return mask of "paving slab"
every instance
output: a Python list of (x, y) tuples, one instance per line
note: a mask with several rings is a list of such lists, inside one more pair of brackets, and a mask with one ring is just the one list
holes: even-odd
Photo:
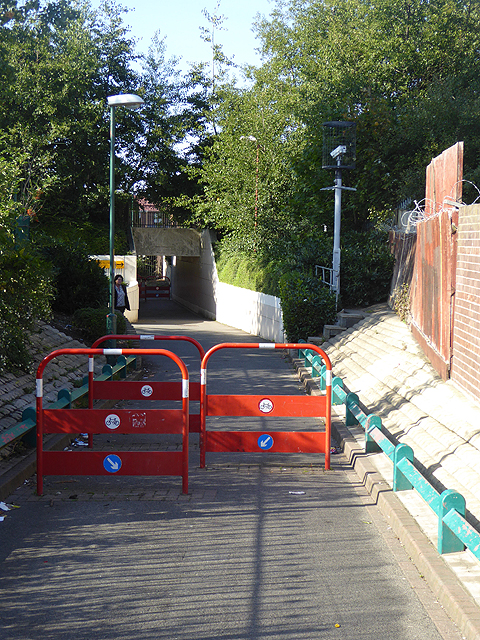
[[(15, 506), (1, 524), (0, 570), (2, 577), (0, 638), (12, 640), (154, 639), (291, 640), (343, 639), (474, 640), (476, 628), (474, 600), (471, 611), (454, 590), (451, 568), (441, 576), (446, 591), (455, 593), (462, 624), (452, 623), (452, 613), (428, 585), (423, 574), (412, 561), (413, 554), (400, 537), (402, 527), (421, 557), (429, 540), (399, 501), (383, 513), (380, 496), (392, 493), (380, 478), (372, 488), (366, 480), (373, 472), (356, 467), (348, 452), (332, 456), (332, 470), (325, 471), (323, 456), (292, 454), (208, 454), (205, 470), (198, 466), (198, 439), (191, 437), (189, 495), (182, 494), (180, 477), (46, 477), (44, 496), (35, 495), (35, 477), (29, 479), (6, 499)], [(220, 351), (207, 376), (212, 393), (249, 393), (266, 388), (277, 393), (304, 393), (284, 353), (250, 353), (241, 349), (233, 355)], [(188, 312), (169, 301), (149, 302), (136, 328), (139, 333), (192, 335), (207, 349), (220, 342), (265, 342)], [(179, 448), (175, 437), (95, 437), (95, 446), (122, 449)], [(170, 361), (153, 355), (144, 357), (145, 379), (169, 379), (172, 373)], [(199, 357), (190, 344), (178, 342), (179, 355), (187, 362), (192, 380), (198, 379)], [(232, 422), (226, 418), (217, 428)]]
[(331, 471), (325, 472), (321, 465), (304, 465), (287, 460), (256, 462), (239, 460), (214, 462), (202, 470), (193, 468), (189, 496), (182, 495), (177, 478), (47, 478), (45, 496), (37, 497), (31, 482), (14, 494), (18, 507), (3, 525), (1, 614), (3, 634), (11, 640), (54, 639), (148, 639), (235, 638), (248, 639), (387, 638), (431, 640), (462, 637), (429, 591), (373, 501), (340, 457)]

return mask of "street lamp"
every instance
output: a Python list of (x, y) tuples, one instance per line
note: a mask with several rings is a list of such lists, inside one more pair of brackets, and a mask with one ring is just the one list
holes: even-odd
[(124, 107), (130, 109), (139, 109), (144, 103), (143, 99), (134, 94), (121, 94), (107, 97), (107, 102), (110, 109), (110, 220), (109, 240), (110, 256), (110, 284), (109, 313), (107, 317), (107, 333), (116, 334), (116, 318), (114, 308), (114, 243), (115, 221), (115, 107)]

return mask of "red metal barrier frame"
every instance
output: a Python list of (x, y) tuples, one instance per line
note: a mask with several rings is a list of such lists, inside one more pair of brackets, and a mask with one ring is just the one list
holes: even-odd
[[(324, 396), (274, 396), (267, 394), (261, 395), (206, 395), (206, 378), (207, 364), (212, 354), (221, 349), (305, 349), (305, 343), (223, 343), (215, 346), (208, 351), (202, 359), (201, 366), (200, 437), (200, 468), (205, 467), (206, 452), (257, 452), (262, 451), (283, 452), (325, 453), (325, 469), (330, 469), (331, 419), (332, 393), (332, 366), (328, 355), (318, 346), (309, 344), (308, 348), (318, 353), (326, 364), (326, 391)], [(318, 432), (216, 431), (206, 431), (206, 417), (219, 415), (234, 416), (321, 417), (325, 418), (325, 432)]]
[(199, 342), (195, 339), (188, 336), (175, 335), (171, 336), (151, 334), (128, 334), (124, 335), (105, 335), (99, 338), (93, 343), (92, 348), (97, 348), (104, 342), (110, 340), (126, 340), (155, 341), (159, 340), (162, 341), (187, 341), (193, 344), (198, 349), (201, 359), (205, 356), (205, 351)]
[[(89, 362), (89, 408), (93, 408), (93, 400), (101, 398), (120, 399), (181, 400), (181, 383), (169, 381), (159, 383), (123, 382), (121, 389), (114, 382), (108, 381), (94, 382), (94, 361), (93, 356)], [(105, 335), (99, 338), (93, 343), (92, 348), (97, 348), (103, 343), (110, 340), (170, 341), (185, 341), (194, 345), (197, 349), (201, 360), (205, 354), (203, 347), (197, 340), (191, 337), (175, 335), (171, 336), (151, 334), (124, 334), (120, 335)], [(195, 402), (200, 400), (200, 382), (189, 382), (189, 388), (190, 400)], [(190, 413), (189, 426), (190, 433), (200, 433), (200, 415)], [(123, 396), (117, 396), (111, 395), (115, 386)], [(90, 436), (88, 445), (92, 446), (92, 441)], [(147, 395), (149, 391), (148, 386), (153, 390)]]
[[(36, 384), (37, 434), (37, 495), (43, 495), (43, 475), (138, 475), (182, 475), (182, 493), (188, 493), (188, 447), (189, 425), (189, 378), (188, 371), (183, 361), (172, 352), (161, 349), (153, 351), (146, 349), (80, 349), (60, 349), (51, 353), (42, 360), (37, 370)], [(91, 357), (97, 355), (144, 355), (152, 353), (170, 358), (176, 363), (182, 374), (182, 410), (162, 410), (158, 409), (136, 410), (97, 410), (91, 409), (57, 410), (44, 410), (43, 405), (43, 374), (45, 367), (51, 360), (60, 355), (87, 355)], [(173, 452), (114, 452), (110, 451), (100, 452), (84, 451), (80, 452), (64, 451), (59, 452), (43, 451), (43, 433), (60, 433), (66, 433), (173, 433), (182, 433), (182, 450)], [(129, 384), (121, 381), (112, 384), (122, 385)]]
[[(169, 401), (167, 400), (182, 401), (182, 383), (178, 381), (122, 381), (120, 386), (118, 382), (109, 380), (105, 381), (96, 381), (89, 382), (89, 395), (92, 395), (90, 408), (93, 408), (93, 399), (137, 400)], [(189, 433), (200, 433), (200, 413), (189, 413)], [(190, 402), (200, 402), (200, 382), (189, 382), (189, 398)]]
[(171, 298), (171, 282), (167, 279), (168, 281), (167, 286), (161, 287), (158, 285), (148, 285), (147, 282), (149, 281), (140, 281), (139, 286), (140, 295), (140, 299), (144, 298), (145, 303), (149, 297), (150, 298), (156, 297), (163, 298)]

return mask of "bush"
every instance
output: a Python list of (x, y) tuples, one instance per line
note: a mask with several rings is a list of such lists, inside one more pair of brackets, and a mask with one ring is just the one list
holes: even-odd
[(409, 283), (403, 283), (396, 287), (394, 291), (392, 296), (393, 302), (393, 308), (395, 312), (400, 318), (404, 322), (408, 322), (410, 314), (410, 298), (411, 292)]
[(30, 370), (31, 359), (28, 347), (28, 333), (33, 327), (35, 320), (39, 319), (48, 320), (51, 314), (50, 303), (52, 292), (49, 266), (30, 250), (29, 246), (16, 250), (13, 244), (0, 246), (0, 371)]
[[(107, 332), (106, 325), (106, 320), (108, 313), (108, 308), (83, 308), (75, 311), (72, 320), (72, 324), (78, 329), (83, 331), (87, 340), (93, 342), (100, 337), (104, 336)], [(115, 311), (117, 318), (117, 334), (125, 334), (126, 328), (126, 323), (125, 318), (121, 312)]]
[(255, 282), (256, 286), (254, 290), (278, 297), (279, 297), (279, 282), (284, 272), (288, 271), (288, 267), (284, 263), (272, 260), (263, 266), (255, 275)]
[(316, 278), (299, 272), (294, 272), (283, 275), (280, 280), (280, 295), (282, 306), (284, 327), (289, 340), (295, 342), (301, 339), (306, 340), (311, 336), (317, 336), (322, 335), (324, 325), (336, 321), (336, 306), (335, 295)]
[(388, 300), (393, 273), (394, 259), (389, 249), (387, 232), (374, 232), (367, 233), (345, 234), (342, 245), (340, 286), (341, 290), (341, 300), (343, 306), (367, 306)]
[(77, 310), (82, 308), (107, 306), (109, 297), (109, 280), (104, 274), (103, 270), (96, 261), (90, 259), (85, 245), (78, 242), (66, 242), (55, 239), (47, 239), (39, 245), (39, 249), (45, 257), (51, 262), (54, 278), (55, 296), (52, 305), (53, 310), (63, 314), (71, 315)]
[[(290, 339), (295, 340), (321, 334), (324, 324), (336, 321), (335, 297), (315, 275), (315, 265), (332, 266), (332, 240), (322, 231), (313, 229), (301, 230), (290, 236), (286, 233), (282, 245), (279, 239), (275, 246), (256, 252), (242, 251), (236, 244), (237, 238), (226, 237), (215, 246), (219, 281), (276, 296), (281, 297), (285, 328)], [(385, 301), (388, 297), (393, 273), (394, 259), (390, 252), (387, 233), (375, 230), (363, 233), (347, 232), (342, 233), (341, 275), (340, 282), (341, 286), (340, 299), (342, 306), (366, 306)]]

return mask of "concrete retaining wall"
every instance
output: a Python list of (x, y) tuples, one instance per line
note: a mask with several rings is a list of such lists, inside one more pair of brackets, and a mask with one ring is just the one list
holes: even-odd
[(284, 342), (283, 321), (280, 300), (276, 297), (256, 292), (219, 282), (210, 234), (207, 230), (201, 233), (201, 257), (176, 257), (172, 269), (172, 299), (193, 311), (206, 317), (274, 342)]
[(216, 319), (217, 321), (271, 341), (280, 343), (285, 341), (284, 334), (282, 313), (280, 300), (276, 297), (256, 292), (219, 282), (217, 286), (216, 294), (217, 312)]
[(193, 229), (183, 228), (159, 228), (149, 227), (145, 228), (137, 227), (133, 227), (132, 232), (137, 255), (174, 255), (193, 256), (198, 257), (201, 253), (201, 240), (199, 232)]
[(171, 275), (171, 285), (172, 299), (193, 311), (210, 319), (216, 319), (216, 305), (215, 292), (218, 281), (214, 255), (209, 231), (202, 231), (200, 239), (201, 250), (200, 257), (182, 256), (173, 257)]

